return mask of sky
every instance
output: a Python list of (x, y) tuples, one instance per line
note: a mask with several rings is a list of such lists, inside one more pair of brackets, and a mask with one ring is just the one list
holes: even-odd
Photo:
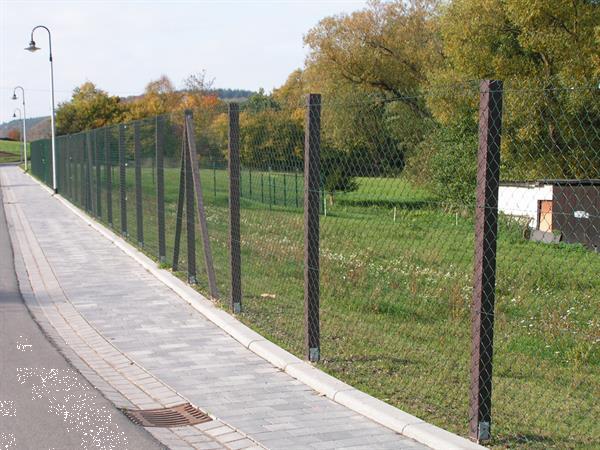
[(303, 35), (326, 16), (363, 9), (367, 2), (360, 0), (261, 0), (115, 1), (106, 0), (54, 1), (0, 0), (0, 123), (11, 120), (15, 108), (21, 106), (21, 101), (11, 101), (14, 85), (25, 87), (27, 117), (50, 115), (50, 65), (48, 59), (48, 36), (44, 29), (35, 30), (34, 39), (41, 50), (32, 54), (24, 50), (30, 39), (31, 29), (37, 25), (45, 25), (51, 30), (54, 71), (56, 104), (69, 99), (74, 87), (91, 80), (100, 88), (114, 95), (125, 96), (139, 94), (150, 81), (166, 74), (177, 87), (182, 87), (184, 79), (191, 74), (206, 71), (208, 79), (214, 79), (214, 87), (256, 90), (262, 86), (268, 91), (284, 83), (289, 73), (302, 66), (308, 50), (303, 45)]

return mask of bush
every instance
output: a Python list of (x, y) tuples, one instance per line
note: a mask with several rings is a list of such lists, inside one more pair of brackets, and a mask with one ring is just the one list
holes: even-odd
[[(425, 182), (434, 194), (450, 207), (461, 207), (473, 204), (475, 200), (477, 148), (477, 125), (466, 121), (456, 125), (436, 128), (423, 142), (419, 147), (413, 161), (413, 166), (411, 170), (413, 177), (426, 174)], [(415, 164), (423, 164), (427, 167), (414, 167)]]

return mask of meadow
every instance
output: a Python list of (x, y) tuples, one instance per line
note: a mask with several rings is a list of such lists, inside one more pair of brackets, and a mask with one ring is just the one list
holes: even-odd
[[(401, 409), (463, 436), (467, 433), (470, 350), (470, 307), (473, 266), (473, 208), (448, 209), (426, 191), (401, 178), (358, 178), (358, 191), (325, 196), (321, 219), (321, 302), (322, 358), (317, 367)], [(501, 216), (498, 244), (495, 328), (492, 448), (593, 448), (600, 443), (600, 318), (600, 256), (578, 245), (550, 245), (524, 240), (522, 224)], [(302, 175), (289, 174), (242, 170), (241, 228), (243, 311), (239, 319), (294, 354), (303, 357), (303, 256)], [(228, 183), (226, 170), (203, 168), (201, 174), (211, 243), (221, 300), (229, 296), (228, 229)], [(155, 174), (149, 166), (142, 170), (144, 241), (141, 249), (156, 259), (158, 254), (155, 185)], [(177, 161), (166, 162), (165, 193), (167, 260), (162, 266), (171, 267), (179, 181)], [(134, 171), (130, 161), (127, 171), (127, 215), (129, 239), (137, 246)], [(197, 289), (207, 294), (201, 239), (196, 233)], [(118, 168), (113, 168), (113, 228), (120, 231)], [(178, 275), (186, 280), (185, 216)], [(105, 183), (101, 183), (101, 221), (107, 222)], [(63, 185), (62, 192), (81, 207), (84, 198)], [(72, 184), (77, 184), (80, 168), (71, 172)], [(102, 167), (102, 182), (107, 174)], [(92, 195), (95, 203), (95, 180)]]
[[(12, 163), (21, 161), (21, 158), (23, 146), (22, 142), (14, 141), (8, 141), (0, 140), (0, 163)], [(28, 146), (28, 152), (29, 150), (29, 144)]]

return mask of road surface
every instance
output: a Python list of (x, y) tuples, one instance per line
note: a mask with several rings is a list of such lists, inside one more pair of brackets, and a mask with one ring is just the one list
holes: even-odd
[(21, 297), (15, 272), (14, 258), (3, 205), (0, 200), (0, 449), (75, 449), (79, 448), (130, 449), (158, 449), (164, 447), (142, 428), (133, 424), (78, 373), (47, 338), (33, 319)]

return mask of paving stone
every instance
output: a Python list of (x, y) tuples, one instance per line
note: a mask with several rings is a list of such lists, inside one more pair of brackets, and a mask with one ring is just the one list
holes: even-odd
[[(16, 168), (0, 169), (10, 184), (20, 184), (19, 189), (11, 190), (60, 286), (58, 305), (63, 316), (55, 309), (48, 317), (53, 321), (66, 321), (81, 331), (62, 330), (85, 361), (112, 386), (110, 396), (129, 395), (146, 407), (157, 401), (170, 403), (181, 402), (181, 396), (239, 430), (243, 442), (245, 434), (274, 449), (308, 448), (315, 439), (328, 439), (322, 443), (347, 440), (367, 448), (377, 442), (400, 449), (404, 446), (424, 447), (322, 396), (248, 350), (203, 316), (129, 257)], [(216, 420), (194, 428), (214, 436), (231, 434), (235, 431)], [(202, 448), (223, 448), (218, 442), (201, 442)], [(51, 308), (55, 299), (42, 298), (45, 310)], [(137, 365), (126, 364), (129, 359)], [(373, 440), (375, 434), (381, 441)]]

